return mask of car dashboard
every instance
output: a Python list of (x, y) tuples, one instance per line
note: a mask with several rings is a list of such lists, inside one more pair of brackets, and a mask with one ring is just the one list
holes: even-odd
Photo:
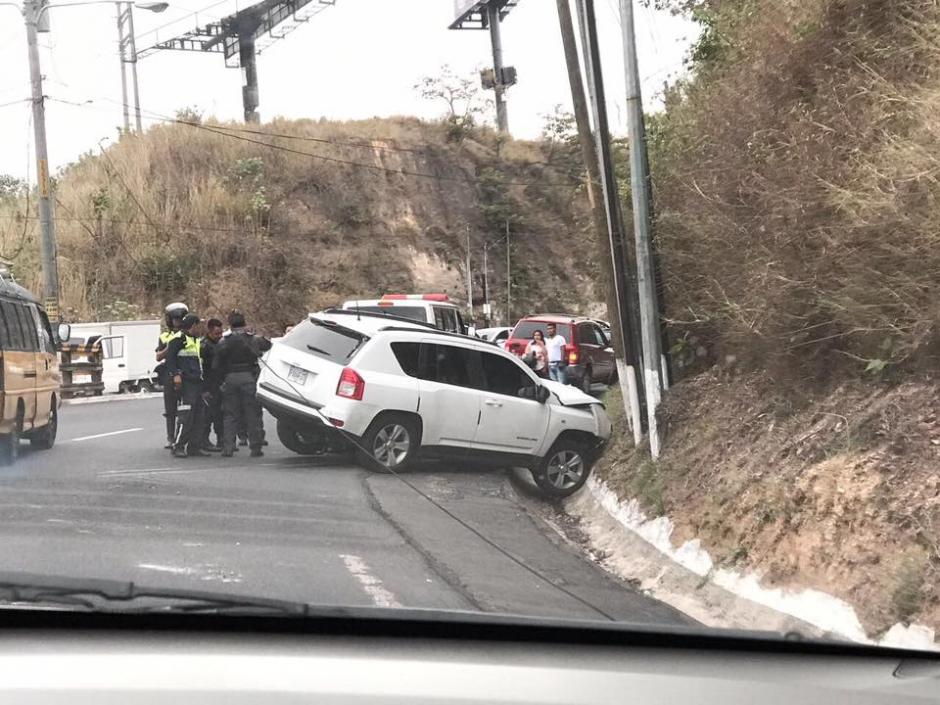
[(161, 618), (107, 619), (83, 623), (72, 618), (55, 627), (7, 625), (0, 637), (0, 703), (123, 703), (329, 703), (340, 705), (440, 703), (559, 704), (687, 703), (728, 705), (736, 703), (854, 703), (926, 703), (940, 700), (940, 663), (935, 655), (885, 651), (848, 645), (709, 637), (673, 631), (535, 627), (478, 621), (462, 623), (400, 619), (384, 625), (354, 620), (250, 620), (199, 616), (160, 622)]

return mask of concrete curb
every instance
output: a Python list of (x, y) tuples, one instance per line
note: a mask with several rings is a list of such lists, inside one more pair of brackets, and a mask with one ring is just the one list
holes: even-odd
[(132, 394), (115, 394), (103, 396), (85, 397), (62, 400), (62, 405), (67, 406), (125, 401), (134, 401), (163, 398), (161, 393), (134, 393)]

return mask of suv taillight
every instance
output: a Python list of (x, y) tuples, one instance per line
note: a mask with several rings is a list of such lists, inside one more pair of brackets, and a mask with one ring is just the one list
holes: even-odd
[(362, 400), (364, 392), (365, 383), (361, 376), (354, 370), (348, 367), (343, 369), (338, 384), (335, 395), (354, 400)]
[(567, 361), (569, 365), (573, 365), (578, 364), (580, 356), (580, 351), (578, 346), (574, 344), (570, 344), (566, 346)]

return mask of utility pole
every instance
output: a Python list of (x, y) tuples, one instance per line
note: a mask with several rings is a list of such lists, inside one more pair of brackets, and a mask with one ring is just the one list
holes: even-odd
[(488, 288), (488, 260), (487, 256), (488, 250), (488, 243), (484, 243), (483, 252), (483, 286), (484, 300), (483, 309), (484, 319), (487, 325), (489, 325), (490, 319), (489, 286)]
[(136, 128), (138, 133), (142, 133), (142, 124), (137, 67), (138, 56), (137, 56), (133, 15), (133, 5), (126, 2), (128, 22), (128, 33), (132, 79), (135, 109)]
[(506, 103), (504, 96), (505, 86), (503, 80), (503, 61), (500, 28), (499, 7), (497, 3), (491, 1), (486, 7), (487, 17), (492, 47), (494, 75), (495, 81), (494, 88), (497, 117), (497, 123), (499, 131), (505, 133), (509, 133), (508, 122), (508, 115)]
[(117, 26), (119, 38), (119, 59), (121, 75), (122, 101), (123, 109), (124, 133), (130, 133), (129, 102), (128, 97), (126, 64), (128, 63), (127, 56), (127, 44), (125, 28), (127, 24), (127, 16), (131, 12), (129, 3), (121, 4), (116, 4), (117, 18)]
[(602, 70), (601, 65), (593, 0), (576, 0), (578, 9), (589, 91), (595, 127), (595, 140), (600, 180), (604, 203), (612, 268), (612, 286), (616, 307), (616, 318), (620, 325), (623, 354), (623, 363), (618, 357), (618, 374), (626, 378), (627, 392), (635, 442), (639, 443), (644, 429), (642, 410), (643, 398), (642, 387), (637, 384), (636, 372), (641, 355), (639, 318), (637, 314), (636, 289), (627, 262), (627, 252), (624, 245), (624, 228), (612, 158)]
[(467, 258), (466, 266), (467, 272), (467, 287), (468, 313), (471, 326), (473, 323), (472, 281), (471, 258), (470, 226), (466, 225), (467, 241), (467, 248), (466, 246)]
[(626, 100), (631, 169), (631, 186), (636, 254), (640, 320), (642, 333), (643, 375), (651, 456), (656, 460), (660, 451), (660, 441), (656, 419), (656, 411), (662, 395), (661, 356), (660, 352), (661, 330), (656, 288), (651, 231), (649, 173), (645, 152), (646, 148), (645, 128), (635, 38), (633, 0), (620, 0), (621, 20), (626, 78)]
[(511, 262), (510, 239), (510, 232), (509, 223), (507, 219), (506, 224), (506, 261), (507, 271), (506, 275), (507, 291), (507, 326), (512, 326), (511, 301)]
[[(591, 128), (569, 0), (556, 0), (568, 76), (582, 157), (587, 175), (587, 192), (592, 215), (592, 231), (595, 237), (598, 254), (611, 250), (605, 208), (602, 198), (598, 160)], [(616, 291), (613, 283), (615, 274), (612, 257), (601, 270), (609, 320), (611, 324), (611, 343), (615, 351), (618, 369), (618, 375), (626, 417), (636, 443), (640, 441), (638, 426), (634, 422), (631, 398), (629, 379), (635, 377), (635, 373), (626, 362), (626, 354), (629, 349), (619, 315)]]
[(37, 188), (39, 200), (38, 206), (41, 232), (41, 260), (42, 266), (44, 307), (50, 320), (59, 320), (58, 297), (58, 278), (56, 256), (55, 226), (51, 203), (45, 123), (44, 100), (38, 45), (37, 30), (41, 7), (41, 0), (24, 0), (23, 11), (26, 27), (32, 98), (32, 105), (37, 171)]
[(243, 100), (244, 118), (246, 123), (260, 123), (260, 117), (257, 111), (259, 104), (259, 94), (255, 46), (252, 30), (238, 34), (239, 59), (241, 67), (243, 82), (242, 90)]

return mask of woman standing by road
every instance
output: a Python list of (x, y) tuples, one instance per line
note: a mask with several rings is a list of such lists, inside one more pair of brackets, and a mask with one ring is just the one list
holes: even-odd
[(525, 352), (525, 360), (531, 360), (531, 367), (539, 377), (548, 378), (548, 353), (544, 338), (544, 333), (540, 330), (533, 331), (533, 338), (527, 345)]

